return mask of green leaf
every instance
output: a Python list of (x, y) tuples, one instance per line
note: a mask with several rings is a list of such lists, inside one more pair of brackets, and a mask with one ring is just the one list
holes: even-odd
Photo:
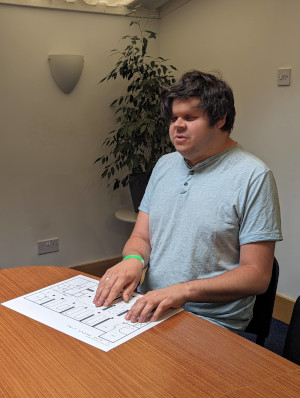
[(115, 179), (113, 187), (113, 190), (117, 190), (119, 188), (120, 184), (120, 180), (119, 179)]
[(133, 21), (135, 20), (131, 21), (129, 26), (131, 26), (135, 24), (139, 26), (141, 24), (137, 21)]
[(142, 52), (142, 56), (144, 56), (147, 50), (148, 41), (144, 36), (143, 41)]
[(149, 33), (149, 38), (153, 38), (156, 39), (157, 35), (158, 34), (152, 31), (146, 30), (144, 31), (148, 33)]
[(147, 127), (147, 125), (142, 125), (140, 129), (140, 133), (144, 133)]

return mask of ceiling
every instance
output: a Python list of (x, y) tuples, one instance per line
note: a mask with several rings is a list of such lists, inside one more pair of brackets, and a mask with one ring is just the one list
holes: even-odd
[(112, 14), (115, 15), (128, 15), (128, 8), (132, 8), (136, 9), (136, 15), (139, 17), (149, 17), (149, 9), (152, 13), (151, 18), (160, 18), (191, 0), (0, 0), (0, 4), (10, 4), (29, 7), (48, 8), (53, 9), (74, 11), (98, 13)]
[[(147, 9), (150, 9), (155, 10), (161, 7), (170, 1), (171, 0), (83, 0), (88, 4), (97, 4), (97, 3), (101, 4), (101, 3), (105, 4), (109, 6), (123, 6), (136, 7), (141, 6)], [(65, 1), (69, 1), (71, 0), (67, 0)]]
[(158, 9), (167, 3), (171, 1), (169, 0), (133, 0), (128, 3), (128, 4), (135, 7), (140, 5), (147, 9), (151, 9), (155, 10)]

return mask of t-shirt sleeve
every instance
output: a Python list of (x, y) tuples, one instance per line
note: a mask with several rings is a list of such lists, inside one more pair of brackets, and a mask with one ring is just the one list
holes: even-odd
[(241, 207), (240, 233), (239, 237), (240, 241), (240, 245), (261, 241), (282, 241), (280, 213), (280, 209), (277, 189), (275, 180), (271, 171), (266, 169), (262, 174), (255, 179), (249, 186), (247, 190), (241, 194), (240, 201)]

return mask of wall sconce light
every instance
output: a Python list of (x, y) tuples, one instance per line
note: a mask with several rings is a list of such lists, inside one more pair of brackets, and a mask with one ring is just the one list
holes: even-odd
[(51, 72), (54, 79), (59, 88), (65, 93), (68, 94), (73, 90), (80, 78), (82, 72), (84, 59), (83, 55), (60, 54), (55, 55), (49, 55), (48, 58)]

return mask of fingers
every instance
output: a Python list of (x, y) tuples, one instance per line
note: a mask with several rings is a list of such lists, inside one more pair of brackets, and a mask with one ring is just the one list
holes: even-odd
[[(157, 321), (162, 314), (169, 308), (180, 308), (186, 301), (184, 291), (185, 290), (176, 285), (174, 285), (169, 287), (154, 291), (149, 292), (134, 303), (132, 307), (128, 312), (125, 319), (132, 322), (136, 322)], [(117, 297), (123, 288), (125, 289), (122, 296), (125, 301), (128, 301), (132, 293), (136, 287), (140, 279), (142, 272), (140, 264), (132, 262), (125, 267), (117, 265), (106, 272), (102, 278), (99, 284), (93, 301), (96, 306), (109, 306)]]
[(99, 283), (93, 302), (96, 306), (102, 306), (102, 305), (106, 306), (110, 305), (113, 300), (117, 297), (121, 290), (122, 290), (123, 286), (122, 282), (115, 277), (113, 276), (104, 276), (107, 274), (105, 274)]
[(125, 287), (125, 289), (123, 293), (123, 297), (124, 301), (128, 302), (132, 294), (136, 287), (136, 282), (134, 281), (129, 284), (129, 285)]
[(107, 270), (103, 277), (101, 279), (98, 286), (93, 302), (97, 306), (109, 306), (112, 302), (120, 293), (125, 286), (125, 290), (123, 293), (123, 297), (125, 301), (129, 300), (130, 296), (138, 284), (142, 273), (142, 268), (139, 260), (132, 261), (126, 260), (128, 262), (122, 262), (111, 268)]
[(179, 308), (183, 306), (187, 300), (185, 290), (179, 285), (174, 285), (169, 287), (146, 293), (143, 297), (136, 301), (126, 315), (125, 319), (134, 322), (142, 322), (151, 321), (149, 322), (157, 321), (164, 312), (170, 308)]
[(159, 300), (152, 300), (152, 299), (148, 301), (146, 295), (139, 299), (135, 303), (126, 315), (125, 319), (130, 321), (134, 323), (135, 322), (142, 322), (151, 321), (149, 322), (157, 321), (162, 314), (170, 307), (167, 303), (167, 300), (164, 300), (160, 303)]

